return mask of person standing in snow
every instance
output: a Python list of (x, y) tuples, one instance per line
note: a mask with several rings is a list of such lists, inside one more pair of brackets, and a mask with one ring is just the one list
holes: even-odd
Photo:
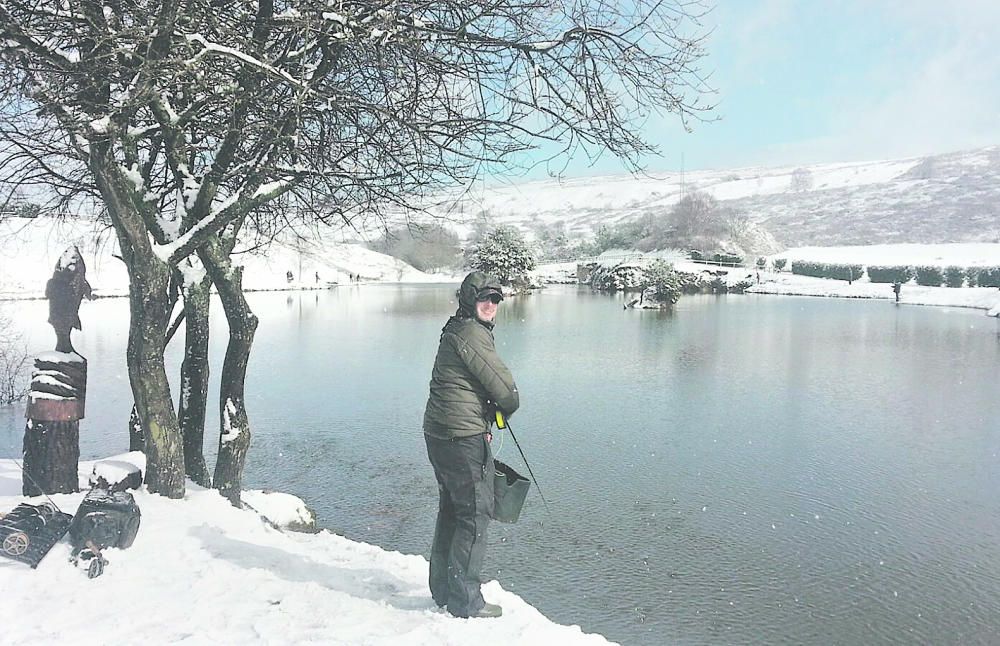
[(456, 617), (499, 617), (502, 613), (500, 606), (486, 603), (481, 593), (479, 575), (485, 556), (487, 527), (494, 510), (494, 485), (495, 469), (489, 443), (496, 410), (508, 417), (519, 408), (519, 394), (510, 371), (497, 354), (493, 336), (494, 320), (503, 295), (498, 281), (483, 272), (471, 272), (459, 287), (459, 308), (442, 329), (430, 383), (430, 393), (424, 414), (423, 427), (428, 455), (438, 484), (439, 506), (430, 560), (429, 586), (434, 601)]

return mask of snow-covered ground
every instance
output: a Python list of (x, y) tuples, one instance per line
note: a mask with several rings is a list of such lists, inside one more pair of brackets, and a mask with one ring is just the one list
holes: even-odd
[[(850, 282), (795, 275), (788, 272), (792, 260), (799, 260), (843, 264), (881, 265), (942, 266), (954, 265), (963, 267), (1000, 266), (1000, 244), (981, 243), (951, 244), (914, 244), (792, 248), (770, 258), (786, 258), (789, 262), (784, 272), (759, 271), (761, 282), (746, 290), (751, 293), (858, 298), (896, 299), (891, 284), (871, 283), (866, 277)], [(964, 287), (958, 288), (921, 286), (911, 281), (901, 288), (899, 302), (904, 304), (975, 308), (985, 310), (991, 316), (1000, 315), (1000, 289), (984, 287)], [(745, 269), (731, 274), (740, 274), (756, 283), (757, 272), (753, 269)]]
[[(142, 491), (134, 492), (143, 516), (137, 537), (131, 548), (105, 550), (110, 563), (101, 577), (92, 580), (68, 562), (71, 547), (67, 539), (57, 543), (36, 569), (0, 557), (0, 588), (5, 592), (0, 608), (0, 644), (32, 644), (370, 644), (607, 644), (602, 636), (583, 633), (578, 627), (556, 625), (495, 581), (484, 585), (484, 597), (505, 609), (500, 619), (457, 619), (437, 609), (426, 588), (428, 564), (423, 557), (388, 551), (326, 532), (304, 534), (274, 530), (252, 511), (235, 509), (215, 491), (202, 489), (189, 482), (185, 500), (172, 500)], [(252, 506), (279, 523), (303, 518), (305, 506), (295, 497), (252, 492)], [(21, 503), (21, 472), (12, 461), (0, 461), (0, 514)], [(73, 514), (83, 493), (51, 496), (60, 509)], [(94, 463), (80, 463), (81, 487)], [(114, 458), (141, 462), (141, 453)]]
[[(725, 271), (728, 284), (748, 281), (753, 283), (746, 293), (826, 297), (878, 299), (896, 299), (891, 284), (869, 282), (867, 276), (850, 284), (846, 281), (808, 277), (789, 273), (791, 260), (800, 260), (843, 264), (850, 263), (872, 265), (1000, 266), (1000, 244), (970, 243), (932, 245), (918, 244), (793, 248), (770, 257), (767, 270), (759, 271), (753, 266), (726, 269), (706, 264), (675, 260), (672, 264), (679, 271), (690, 273)], [(904, 304), (983, 309), (990, 316), (1000, 316), (1000, 290), (986, 287), (958, 288), (921, 286), (912, 281), (902, 287), (899, 302)], [(539, 266), (533, 274), (542, 282), (561, 283), (575, 281), (576, 263), (559, 263)], [(770, 265), (774, 258), (785, 258), (788, 262), (783, 272), (774, 272)]]
[[(760, 272), (761, 282), (747, 289), (747, 293), (849, 298), (882, 299), (893, 300), (895, 296), (891, 284), (869, 282), (867, 278), (849, 283), (845, 281), (798, 276), (787, 272), (776, 273), (766, 271)], [(1000, 290), (993, 288), (966, 288), (928, 287), (910, 283), (902, 286), (899, 303), (911, 305), (926, 305), (946, 307), (959, 307), (981, 309), (993, 316), (1000, 314)], [(752, 270), (743, 269), (731, 273), (753, 282), (756, 278)]]
[[(87, 278), (97, 296), (123, 296), (128, 294), (128, 277), (124, 264), (116, 257), (119, 253), (113, 232), (101, 229), (92, 221), (76, 219), (58, 220), (43, 217), (35, 219), (9, 218), (0, 222), (0, 299), (43, 297), (46, 281), (51, 277), (56, 261), (69, 245), (79, 246), (87, 266)], [(361, 245), (340, 243), (329, 240), (314, 240), (294, 243), (278, 241), (261, 253), (244, 253), (236, 255), (236, 262), (245, 266), (243, 285), (247, 290), (318, 289), (351, 284), (353, 275), (357, 282), (452, 282), (461, 279), (450, 275), (426, 274), (395, 258), (369, 250)]]

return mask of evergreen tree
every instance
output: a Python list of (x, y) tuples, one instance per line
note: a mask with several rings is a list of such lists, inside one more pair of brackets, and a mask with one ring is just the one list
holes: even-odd
[(483, 271), (495, 277), (504, 285), (526, 284), (528, 280), (528, 272), (534, 269), (536, 263), (534, 254), (521, 232), (512, 226), (499, 226), (487, 232), (468, 252), (467, 263), (472, 270)]
[(644, 293), (658, 301), (673, 304), (681, 297), (681, 282), (679, 274), (666, 262), (662, 260), (655, 260), (644, 269)]

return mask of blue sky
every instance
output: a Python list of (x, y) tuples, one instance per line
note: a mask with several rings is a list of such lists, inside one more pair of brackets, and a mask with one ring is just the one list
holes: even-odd
[[(644, 127), (647, 138), (661, 147), (663, 157), (647, 159), (648, 170), (678, 170), (682, 159), (687, 169), (790, 165), (837, 161), (887, 159), (1000, 144), (1000, 0), (721, 0), (702, 22), (705, 29), (712, 29), (703, 68), (710, 72), (719, 121), (695, 124), (693, 133), (685, 133), (673, 115), (653, 119)], [(568, 163), (561, 173), (568, 177), (625, 172), (617, 161), (606, 155), (592, 166), (582, 155)], [(546, 169), (538, 167), (530, 176), (543, 177)]]

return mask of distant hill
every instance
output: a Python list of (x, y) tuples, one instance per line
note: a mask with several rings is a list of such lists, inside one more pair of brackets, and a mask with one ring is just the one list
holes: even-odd
[(615, 224), (648, 214), (666, 215), (684, 192), (697, 190), (710, 193), (725, 205), (739, 210), (767, 230), (784, 246), (898, 243), (989, 242), (1000, 241), (1000, 145), (976, 150), (889, 161), (837, 163), (797, 167), (740, 169), (661, 174), (646, 177), (614, 176), (556, 181), (539, 181), (471, 192), (433, 212), (458, 220), (454, 228), (466, 234), (480, 221), (515, 225), (529, 232), (541, 225), (563, 223), (571, 234), (589, 235), (603, 224)]
[[(11, 218), (0, 220), (0, 299), (41, 298), (59, 256), (71, 245), (78, 245), (87, 266), (87, 277), (97, 296), (119, 296), (128, 294), (129, 280), (125, 265), (120, 261), (117, 240), (108, 228), (93, 220), (41, 216), (33, 219)], [(418, 271), (404, 262), (355, 244), (344, 244), (326, 240), (301, 241), (278, 239), (269, 247), (254, 253), (236, 253), (233, 259), (245, 268), (243, 286), (248, 291), (313, 288), (326, 288), (334, 284), (347, 285), (355, 282), (430, 282), (457, 280), (452, 276), (433, 275)]]

